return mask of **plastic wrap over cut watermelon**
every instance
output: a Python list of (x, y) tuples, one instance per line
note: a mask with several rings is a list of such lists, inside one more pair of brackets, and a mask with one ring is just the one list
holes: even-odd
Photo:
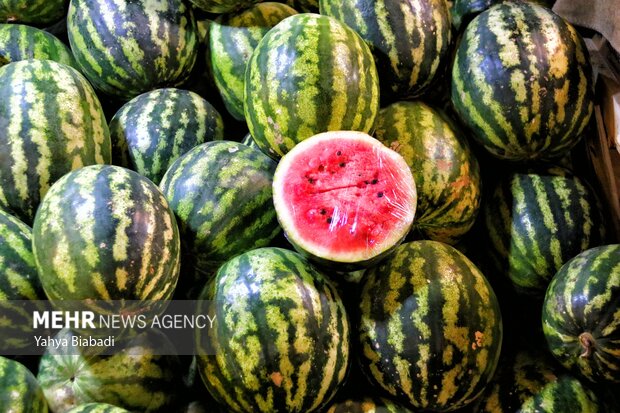
[(355, 267), (363, 267), (385, 254), (401, 242), (409, 231), (413, 222), (416, 206), (416, 190), (414, 180), (409, 167), (401, 156), (363, 132), (337, 131), (318, 134), (298, 144), (280, 161), (274, 179), (274, 201), (279, 220), (289, 240), (300, 251), (321, 262), (340, 264)]

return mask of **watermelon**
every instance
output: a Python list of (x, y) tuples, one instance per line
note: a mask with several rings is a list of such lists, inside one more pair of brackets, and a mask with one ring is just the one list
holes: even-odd
[(174, 215), (163, 195), (153, 183), (135, 172), (118, 166), (98, 165), (85, 167), (67, 174), (54, 184), (44, 199), (35, 218), (32, 241), (36, 265), (45, 291), (50, 300), (163, 300), (171, 297), (176, 285), (179, 271), (180, 239)]
[(620, 244), (612, 244), (586, 250), (570, 260), (555, 274), (546, 292), (542, 313), (543, 329), (549, 348), (556, 359), (575, 374), (595, 382), (620, 384)]
[(286, 18), (268, 32), (261, 40), (252, 55), (246, 71), (244, 107), (245, 116), (250, 132), (261, 149), (275, 158), (282, 156), (303, 140), (318, 133), (333, 130), (353, 130), (367, 132), (372, 130), (379, 107), (379, 82), (377, 72), (370, 49), (352, 29), (332, 17), (313, 14), (300, 14)]
[(410, 170), (404, 159), (395, 152), (363, 132), (345, 131), (333, 131), (316, 135), (302, 142), (280, 160), (274, 176), (273, 189), (274, 203), (278, 219), (288, 239), (298, 251), (320, 264), (330, 266), (341, 271), (351, 271), (370, 266), (388, 254), (403, 240), (410, 230), (416, 209), (416, 186)]
[(380, 398), (376, 398), (365, 397), (367, 398), (349, 399), (333, 403), (326, 411), (326, 413), (412, 413), (410, 410), (388, 399)]
[(71, 0), (67, 20), (68, 37), (72, 51), (82, 71), (97, 89), (107, 94), (125, 99), (129, 99), (154, 88), (178, 85), (187, 78), (196, 60), (198, 44), (198, 36), (196, 24), (192, 11), (180, 0), (171, 0), (167, 2), (118, 0)]
[(419, 96), (430, 86), (440, 66), (448, 56), (451, 34), (450, 15), (446, 0), (319, 0), (321, 14), (332, 16), (343, 22), (352, 28), (369, 44), (374, 55), (381, 82), (380, 86), (383, 99), (388, 100)]
[(552, 413), (556, 412), (569, 413), (601, 413), (605, 412), (594, 392), (574, 377), (558, 368), (545, 355), (526, 351), (520, 351), (513, 355), (504, 357), (493, 380), (481, 398), (476, 401), (472, 413)]
[(196, 16), (196, 20), (198, 40), (197, 53), (196, 61), (188, 78), (177, 87), (181, 89), (189, 90), (198, 94), (209, 100), (210, 103), (215, 104), (214, 94), (215, 85), (211, 68), (207, 64), (209, 52), (209, 38), (208, 40), (209, 27), (212, 23), (213, 16), (209, 15), (203, 15), (195, 10)]
[[(483, 11), (496, 4), (503, 2), (505, 0), (453, 0), (451, 8), (452, 23), (457, 31), (464, 28), (473, 18)], [(546, 7), (551, 8), (556, 0), (522, 0), (539, 4)]]
[(254, 49), (265, 34), (274, 26), (285, 18), (298, 13), (292, 8), (281, 3), (268, 2), (259, 3), (237, 13), (224, 15), (214, 20), (209, 27), (209, 56), (216, 86), (229, 113), (237, 120), (244, 120), (244, 111), (243, 107), (245, 74), (246, 67)]
[(41, 300), (45, 298), (39, 279), (32, 250), (32, 229), (15, 217), (0, 209), (0, 300)]
[(108, 404), (102, 403), (87, 403), (74, 408), (68, 411), (67, 413), (130, 413), (126, 410), (125, 409)]
[[(319, 409), (330, 400), (345, 377), (349, 358), (349, 323), (342, 301), (334, 286), (299, 254), (281, 248), (260, 248), (238, 255), (220, 267), (213, 282), (207, 284), (201, 295), (201, 299), (214, 300), (217, 304), (213, 310), (218, 321), (215, 328), (197, 330), (198, 362), (201, 376), (207, 388), (216, 400), (226, 405), (230, 411), (251, 413), (270, 412), (310, 413)], [(207, 345), (215, 350), (215, 356), (202, 355)]]
[(260, 150), (260, 149), (253, 138), (251, 134), (248, 133), (242, 138), (241, 143), (247, 146)]
[(211, 13), (229, 13), (237, 11), (242, 9), (247, 8), (256, 3), (257, 3), (263, 0), (190, 0), (193, 5), (198, 8), (204, 11)]
[(161, 340), (163, 336), (158, 336), (157, 340), (152, 340), (152, 336), (141, 335), (135, 338), (116, 354), (105, 356), (83, 354), (72, 343), (73, 332), (65, 328), (54, 337), (58, 340), (67, 339), (67, 345), (62, 345), (57, 348), (49, 346), (41, 358), (37, 378), (42, 388), (50, 408), (55, 413), (63, 413), (81, 405), (89, 403), (106, 403), (132, 411), (145, 413), (170, 411), (176, 401), (177, 393), (171, 390), (182, 373), (180, 359), (176, 356), (161, 356), (153, 345), (157, 341)]
[(0, 125), (4, 125), (0, 138), (0, 147), (5, 148), (0, 153), (0, 208), (5, 208), (30, 225), (41, 199), (53, 183), (67, 172), (85, 165), (109, 163), (111, 159), (111, 147), (108, 129), (100, 103), (88, 81), (73, 68), (48, 60), (25, 60), (11, 63), (0, 68)]
[(471, 129), (473, 138), (495, 156), (503, 159), (516, 160), (542, 159), (561, 156), (577, 143), (593, 112), (593, 86), (592, 69), (584, 42), (573, 26), (547, 8), (532, 3), (507, 1), (492, 7), (481, 13), (467, 26), (457, 51), (452, 71), (452, 103), (464, 124)]
[(12, 62), (22, 60), (32, 59), (53, 60), (60, 63), (77, 68), (77, 64), (69, 48), (53, 35), (45, 31), (30, 26), (18, 24), (0, 24), (0, 66)]
[(418, 193), (417, 214), (413, 230), (416, 235), (423, 238), (454, 244), (471, 229), (477, 216), (481, 201), (481, 180), (478, 162), (465, 140), (442, 114), (424, 103), (418, 102), (397, 102), (382, 109), (377, 118), (375, 135), (382, 143), (398, 152), (406, 161), (412, 172)]
[(45, 296), (39, 280), (31, 245), (32, 229), (0, 208), (0, 318), (12, 322), (0, 322), (0, 350), (10, 354), (15, 350), (27, 347), (32, 340), (32, 332), (30, 328), (32, 321), (31, 314), (24, 310), (23, 305), (12, 300), (44, 300)]
[(502, 339), (502, 322), (498, 302), (492, 289), (483, 275), (468, 258), (449, 245), (434, 241), (425, 240), (406, 243), (398, 247), (393, 255), (367, 271), (360, 302), (361, 317), (358, 332), (361, 347), (360, 358), (366, 373), (375, 385), (413, 409), (443, 412), (461, 408), (479, 396), (492, 377), (498, 361)]
[(177, 158), (205, 141), (222, 139), (224, 134), (223, 121), (218, 111), (208, 102), (200, 96), (193, 92), (171, 88), (166, 88), (148, 92), (138, 96), (122, 106), (112, 119), (109, 125), (115, 159), (115, 163), (134, 170), (156, 183), (160, 182), (165, 172)]
[(601, 210), (594, 193), (587, 183), (564, 168), (554, 167), (543, 167), (512, 172), (503, 177), (491, 188), (488, 202), (483, 203), (482, 216), (484, 230), (488, 240), (488, 254), (494, 263), (497, 273), (506, 275), (519, 292), (542, 296), (551, 279), (564, 263), (584, 250), (603, 244), (605, 232)]
[(207, 142), (196, 147), (175, 161), (163, 178), (160, 186), (178, 220), (185, 254), (184, 264), (194, 261), (196, 275), (209, 274), (225, 261), (250, 249), (267, 246), (280, 231), (272, 202), (272, 184), (276, 163), (270, 158), (258, 150), (236, 142), (224, 141)]
[(34, 375), (23, 365), (16, 361), (0, 356), (0, 407), (3, 412), (12, 413), (48, 413), (48, 408), (47, 403), (42, 390)]
[(21, 23), (38, 26), (46, 26), (61, 20), (67, 11), (68, 0), (0, 0), (0, 23)]

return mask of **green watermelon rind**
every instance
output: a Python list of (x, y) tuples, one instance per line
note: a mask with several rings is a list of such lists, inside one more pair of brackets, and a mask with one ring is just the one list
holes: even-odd
[[(214, 278), (207, 283), (200, 298), (217, 304), (214, 310), (218, 320), (216, 328), (208, 330), (196, 330), (196, 341), (199, 354), (197, 358), (201, 377), (211, 395), (231, 411), (253, 413), (269, 413), (277, 411), (300, 412), (311, 412), (319, 410), (333, 397), (344, 379), (349, 363), (350, 323), (339, 293), (331, 282), (298, 253), (285, 249), (269, 247), (251, 250), (232, 259), (220, 267)], [(216, 355), (200, 355), (206, 342), (216, 350)]]
[(620, 350), (620, 244), (611, 244), (588, 249), (580, 253), (563, 265), (553, 277), (546, 291), (542, 312), (542, 327), (548, 347), (555, 358), (566, 368), (578, 376), (592, 382), (614, 384), (620, 383), (620, 360), (615, 356)]
[(31, 59), (52, 60), (72, 67), (76, 69), (79, 68), (70, 49), (56, 37), (50, 33), (30, 26), (19, 24), (0, 24), (0, 66), (15, 61)]
[(1, 356), (0, 357), (0, 406), (4, 412), (19, 413), (48, 413), (48, 405), (42, 388), (34, 375), (23, 365), (17, 361)]

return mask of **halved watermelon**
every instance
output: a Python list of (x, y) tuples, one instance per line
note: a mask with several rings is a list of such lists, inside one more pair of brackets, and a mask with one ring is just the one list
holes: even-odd
[(333, 131), (319, 134), (301, 142), (282, 158), (276, 170), (273, 185), (274, 203), (279, 221), (292, 245), (301, 253), (318, 263), (342, 270), (353, 270), (369, 266), (387, 254), (402, 241), (409, 231), (413, 222), (417, 200), (415, 183), (411, 172), (404, 159), (397, 153), (363, 132), (345, 131)]

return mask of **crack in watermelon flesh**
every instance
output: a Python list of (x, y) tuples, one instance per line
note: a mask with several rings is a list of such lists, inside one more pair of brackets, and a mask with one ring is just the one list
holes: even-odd
[(358, 132), (328, 132), (304, 141), (282, 159), (274, 180), (274, 199), (280, 220), (289, 239), (310, 254), (329, 260), (348, 262), (364, 261), (378, 255), (396, 245), (407, 233), (413, 221), (416, 203), (415, 185), (409, 167), (399, 155), (368, 135)]

